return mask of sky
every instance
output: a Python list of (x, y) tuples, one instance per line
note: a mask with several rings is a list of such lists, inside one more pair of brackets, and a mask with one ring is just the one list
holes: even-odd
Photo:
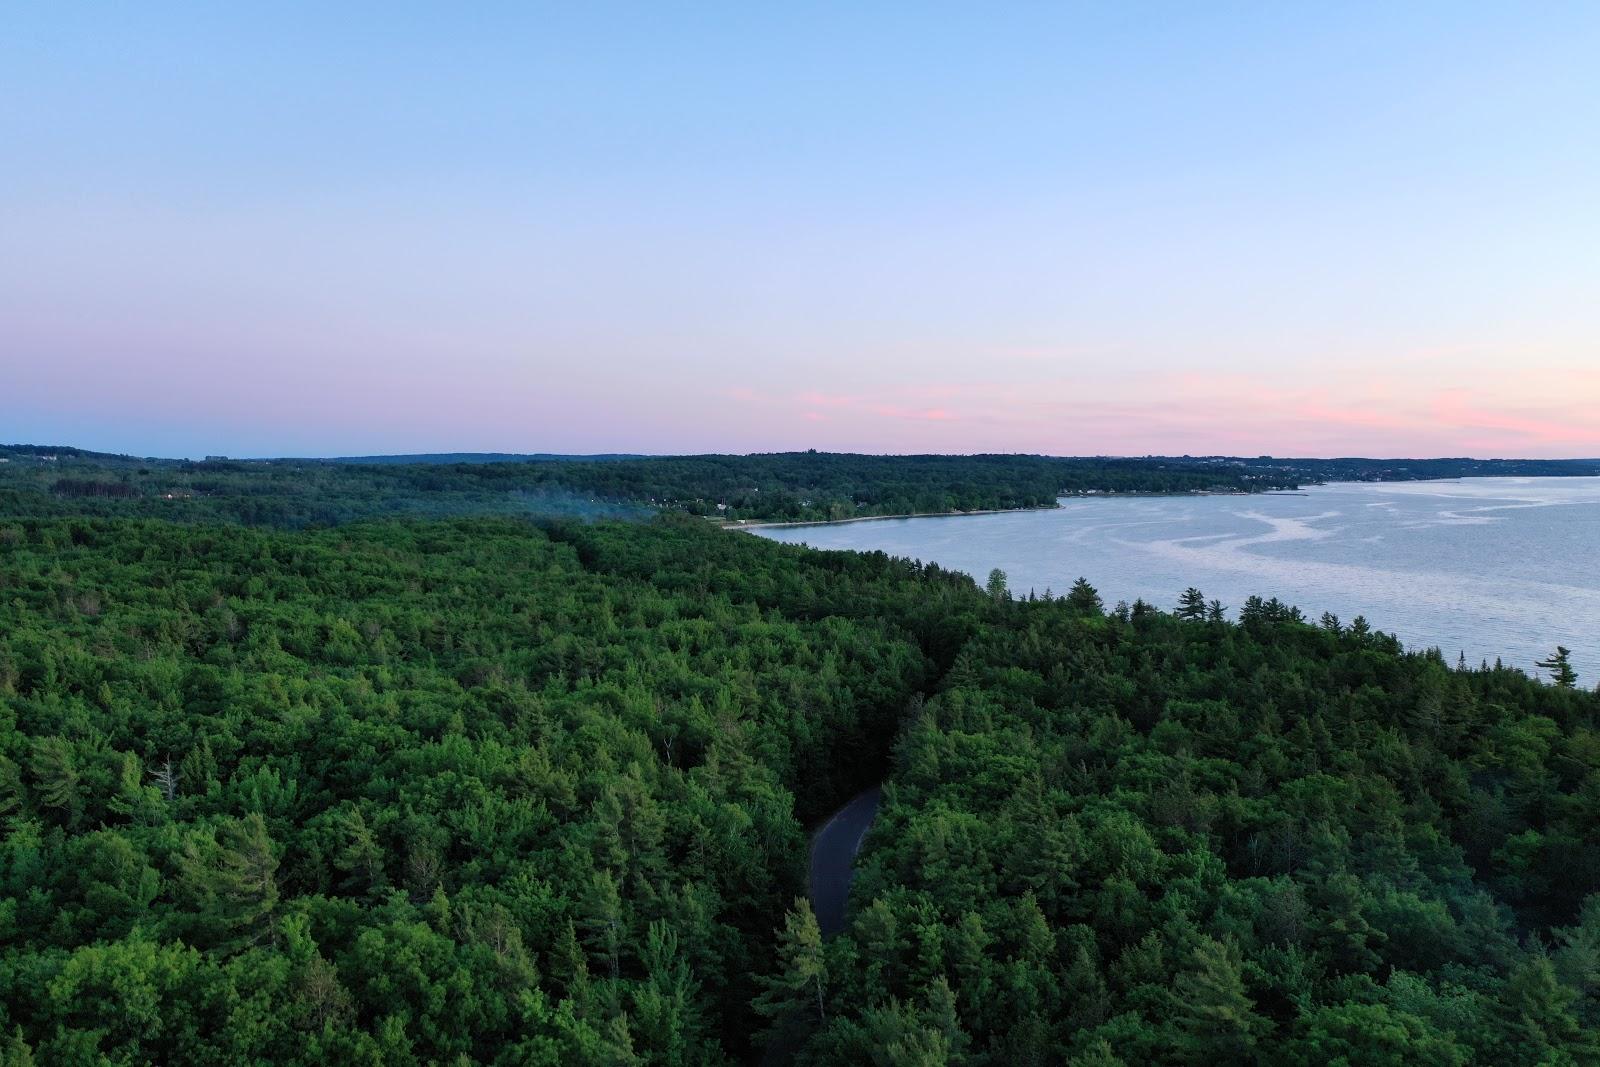
[(815, 449), (889, 452), (1600, 457), (1600, 5), (1591, 3), (615, 4), (381, 4), (9, 4), (0, 36), (0, 441), (61, 444), (144, 455), (314, 455), (449, 451), (683, 453)]

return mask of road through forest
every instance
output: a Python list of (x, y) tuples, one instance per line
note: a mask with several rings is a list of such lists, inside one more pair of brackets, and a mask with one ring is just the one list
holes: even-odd
[(830, 936), (843, 928), (854, 859), (877, 811), (881, 796), (881, 786), (874, 786), (858, 795), (842, 808), (816, 833), (811, 846), (809, 876), (811, 903), (823, 936)]

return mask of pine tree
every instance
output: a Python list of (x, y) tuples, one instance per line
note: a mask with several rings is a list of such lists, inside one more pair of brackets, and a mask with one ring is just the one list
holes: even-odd
[(36, 1061), (32, 1049), (23, 1036), (22, 1029), (19, 1024), (4, 1042), (0, 1044), (0, 1067), (34, 1067)]
[(1559, 981), (1552, 961), (1540, 952), (1512, 969), (1503, 988), (1498, 1006), (1508, 1040), (1507, 1055), (1502, 1062), (1557, 1063), (1593, 1062), (1598, 1049), (1594, 1037), (1586, 1032), (1572, 1012), (1577, 993)]
[(1321, 928), (1315, 942), (1338, 969), (1350, 972), (1369, 972), (1380, 966), (1382, 959), (1374, 946), (1381, 946), (1385, 939), (1384, 933), (1372, 926), (1366, 918), (1364, 893), (1360, 881), (1353, 875), (1341, 871), (1328, 876), (1319, 889), (1316, 904), (1317, 924)]
[(1554, 684), (1560, 688), (1573, 690), (1576, 686), (1577, 676), (1570, 664), (1570, 650), (1563, 646), (1557, 646), (1556, 650), (1549, 658), (1535, 662), (1537, 667), (1550, 671)]
[(79, 788), (79, 775), (71, 743), (64, 738), (52, 736), (37, 739), (33, 745), (30, 770), (36, 784), (35, 793), (40, 806), (57, 811), (66, 825), (75, 826), (82, 812), (82, 799)]
[(1081, 1052), (1074, 1055), (1066, 1061), (1066, 1067), (1126, 1067), (1126, 1062), (1116, 1055), (1110, 1043), (1103, 1039), (1097, 1039)]
[(897, 973), (904, 944), (898, 932), (897, 920), (892, 908), (882, 899), (876, 899), (857, 914), (852, 925), (852, 937), (862, 950), (868, 982), (875, 987), (887, 987)]
[(1103, 603), (1097, 591), (1081, 576), (1074, 583), (1065, 599), (1074, 610), (1084, 614), (1103, 614), (1104, 609)]
[(178, 769), (177, 779), (186, 785), (187, 791), (193, 794), (202, 795), (218, 783), (219, 768), (209, 738), (202, 738), (201, 743), (186, 754)]
[(1089, 1029), (1104, 1021), (1111, 1005), (1111, 996), (1087, 944), (1079, 944), (1070, 964), (1061, 979), (1069, 1008), (1068, 1020), (1075, 1029)]
[(25, 795), (21, 771), (17, 764), (0, 754), (0, 817), (8, 816), (22, 806)]
[(940, 974), (925, 989), (925, 1007), (923, 1015), (929, 1028), (941, 1038), (951, 1057), (964, 1057), (971, 1040), (961, 1024), (955, 996), (945, 975)]
[(619, 975), (623, 917), (622, 904), (616, 881), (608, 870), (601, 870), (594, 873), (583, 901), (583, 925), (590, 948), (607, 960), (610, 977), (614, 979)]
[(632, 991), (636, 1023), (634, 1030), (650, 1062), (685, 1066), (696, 1061), (695, 1051), (701, 1047), (703, 1029), (698, 1010), (699, 987), (694, 980), (689, 966), (679, 953), (677, 937), (664, 920), (656, 920), (649, 925), (641, 961), (646, 976)]
[(1205, 619), (1207, 611), (1207, 605), (1203, 593), (1197, 588), (1191, 586), (1184, 591), (1179, 600), (1179, 605), (1176, 613), (1179, 618), (1190, 621), (1201, 621)]
[(383, 852), (360, 810), (352, 808), (345, 812), (340, 820), (340, 827), (343, 833), (343, 844), (334, 858), (335, 867), (343, 871), (350, 872), (356, 882), (369, 890), (380, 890), (386, 883), (383, 866)]
[(946, 938), (947, 959), (953, 969), (961, 995), (963, 1007), (971, 1018), (979, 1016), (992, 1002), (989, 995), (994, 984), (989, 974), (989, 962), (985, 949), (994, 941), (984, 928), (979, 913), (968, 910)]
[(779, 934), (780, 975), (762, 980), (766, 988), (753, 1002), (756, 1010), (776, 1022), (792, 1011), (814, 1003), (818, 1023), (826, 1022), (825, 994), (827, 979), (826, 959), (820, 928), (807, 898), (797, 896), (794, 906), (787, 912), (783, 929)]
[(198, 835), (188, 840), (176, 860), (188, 890), (199, 902), (203, 932), (224, 947), (240, 948), (258, 941), (270, 930), (272, 916), (279, 898), (275, 877), (279, 859), (260, 813), (251, 813), (241, 820), (228, 821), (215, 835)]
[(887, 1067), (947, 1067), (951, 1062), (952, 1051), (946, 1039), (938, 1032), (924, 1028), (917, 1028), (911, 1030), (899, 1038), (883, 1046), (883, 1061)]
[(552, 950), (551, 972), (562, 984), (563, 991), (566, 997), (580, 1003), (587, 997), (590, 978), (586, 956), (578, 940), (575, 923), (570, 917), (563, 926)]
[(1270, 1028), (1270, 1023), (1254, 1011), (1254, 1004), (1245, 992), (1238, 960), (1228, 945), (1205, 936), (1191, 954), (1188, 967), (1173, 983), (1173, 1003), (1176, 1019), (1184, 1034), (1183, 1045), (1189, 1056), (1197, 1061), (1237, 1063), (1251, 1059), (1258, 1041)]
[(300, 966), (296, 978), (295, 998), (299, 1009), (299, 1024), (308, 1029), (321, 1030), (329, 1026), (339, 1027), (350, 1018), (354, 1004), (349, 993), (339, 981), (336, 967), (314, 948)]
[(1048, 962), (1055, 949), (1055, 936), (1034, 895), (1026, 891), (1013, 905), (1012, 935), (1017, 945), (1019, 958), (1035, 964), (1043, 965)]
[(614, 1067), (630, 1067), (643, 1062), (634, 1049), (628, 1016), (624, 1013), (617, 1013), (609, 1019), (603, 1030), (603, 1042), (606, 1055), (606, 1062)]
[(143, 769), (137, 756), (132, 753), (123, 753), (117, 763), (117, 791), (108, 798), (107, 807), (111, 812), (135, 822), (144, 821), (158, 817), (161, 810), (159, 795), (153, 788), (145, 785)]

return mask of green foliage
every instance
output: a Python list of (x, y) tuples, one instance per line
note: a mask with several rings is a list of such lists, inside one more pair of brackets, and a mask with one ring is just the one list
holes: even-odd
[(819, 1024), (826, 1023), (825, 998), (827, 987), (827, 969), (820, 928), (808, 900), (801, 895), (787, 914), (778, 940), (780, 969), (777, 975), (766, 980), (764, 992), (755, 1000), (755, 1007), (761, 1014), (777, 1020), (796, 1014), (814, 1014), (814, 1021)]
[(1269, 1028), (1268, 1022), (1255, 1011), (1255, 1005), (1246, 994), (1239, 964), (1235, 953), (1222, 943), (1210, 937), (1202, 937), (1192, 953), (1187, 967), (1177, 975), (1172, 987), (1173, 1015), (1181, 1031), (1179, 1047), (1186, 1059), (1196, 1062), (1240, 1062), (1255, 1058), (1258, 1041)]
[(939, 688), (901, 731), (877, 824), (860, 861), (854, 919), (829, 946), (828, 1023), (802, 1054), (810, 1063), (869, 1062), (885, 1023), (948, 986), (966, 1063), (1592, 1063), (1600, 1006), (1600, 761), (1594, 758), (1600, 699), (1507, 669), (1449, 670), (1436, 654), (1411, 654), (1364, 623), (1312, 626), (1278, 600), (1250, 598), (1237, 625), (1218, 620), (1198, 589), (1186, 591), (1174, 616), (1140, 608), (1103, 615), (1096, 592), (1081, 581), (1064, 600), (1009, 602), (966, 641)]
[(997, 567), (990, 571), (986, 584), (985, 590), (990, 597), (996, 599), (1001, 599), (1008, 595), (1007, 576), (1005, 572)]
[[(932, 510), (993, 493), (1009, 505), (1061, 489), (1064, 470), (1023, 457), (975, 457), (972, 465), (795, 457), (472, 467), (205, 464), (172, 467), (69, 457), (71, 486), (40, 492), (25, 469), (0, 494), (0, 1063), (724, 1063), (763, 1055), (817, 1064), (1593, 1063), (1600, 1003), (1600, 695), (1501, 669), (1452, 670), (1355, 620), (1310, 625), (1288, 604), (1250, 597), (1234, 625), (1192, 588), (1169, 616), (1142, 604), (1110, 613), (1082, 580), (1063, 599), (1019, 599), (938, 568), (872, 554), (817, 553), (731, 534), (690, 516), (588, 524), (501, 517), (383, 519), (315, 530), (301, 527), (390, 512), (505, 511), (518, 494), (577, 472), (614, 495), (703, 510), (709, 487), (762, 477), (738, 508), (785, 517), (835, 505)], [(805, 897), (806, 826), (880, 779), (885, 801), (860, 860), (846, 931), (824, 942)], [(1161, 468), (1131, 462), (1077, 470), (1138, 480)], [(960, 468), (994, 477), (973, 492), (942, 485)], [(157, 501), (147, 490), (169, 482), (197, 495)], [(166, 507), (186, 524), (135, 517)]]
[(1546, 659), (1537, 662), (1535, 666), (1549, 671), (1553, 682), (1559, 687), (1570, 689), (1576, 687), (1577, 675), (1570, 663), (1570, 650), (1565, 647), (1558, 646), (1554, 653)]
[(9, 666), (0, 722), (0, 799), (7, 822), (0, 850), (0, 1019), (18, 1061), (243, 1062), (716, 1062), (743, 1055), (758, 1030), (755, 977), (783, 973), (775, 925), (803, 883), (804, 821), (879, 775), (898, 716), (913, 694), (932, 687), (939, 668), (923, 649), (955, 647), (992, 606), (965, 578), (878, 557), (826, 556), (722, 532), (683, 517), (657, 523), (539, 528), (522, 521), (389, 522), (301, 534), (127, 520), (25, 519), (0, 553), (0, 662)]

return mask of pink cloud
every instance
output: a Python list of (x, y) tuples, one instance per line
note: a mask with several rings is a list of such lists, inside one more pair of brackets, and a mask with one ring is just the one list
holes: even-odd
[[(1442, 368), (1427, 360), (1369, 361), (1342, 358), (1306, 383), (1304, 368), (1276, 364), (1256, 375), (1231, 369), (1155, 374), (1132, 370), (1113, 382), (1095, 367), (1083, 378), (1052, 374), (1032, 380), (925, 380), (825, 391), (812, 388), (753, 396), (743, 420), (766, 435), (786, 425), (807, 445), (875, 451), (1020, 451), (1081, 454), (1463, 455), (1575, 455), (1600, 453), (1599, 382), (1592, 374), (1536, 375), (1454, 366), (1452, 373), (1473, 376), (1472, 386), (1438, 389)], [(1546, 386), (1556, 380), (1563, 388), (1557, 403)], [(825, 438), (803, 429), (826, 423)]]
[(1556, 407), (1537, 414), (1520, 414), (1515, 411), (1490, 411), (1479, 405), (1466, 390), (1452, 389), (1440, 393), (1433, 401), (1434, 411), (1441, 422), (1462, 430), (1479, 431), (1494, 431), (1540, 444), (1559, 445), (1600, 445), (1600, 415)]

